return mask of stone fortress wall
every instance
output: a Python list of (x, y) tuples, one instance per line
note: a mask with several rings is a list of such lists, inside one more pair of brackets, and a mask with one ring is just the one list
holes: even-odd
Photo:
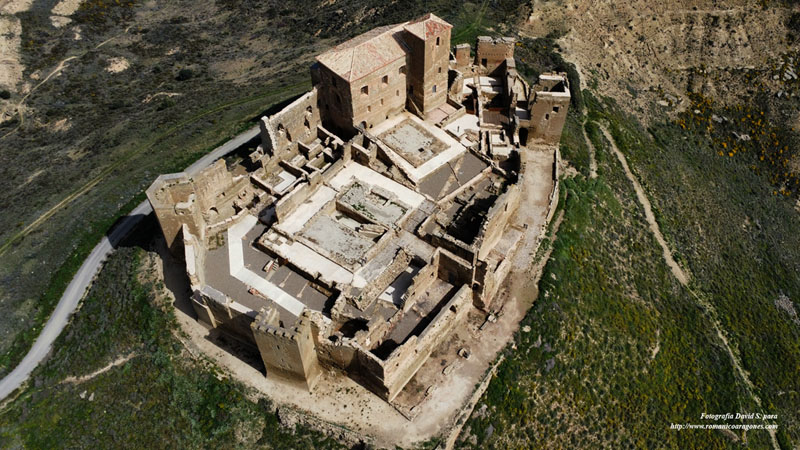
[(486, 36), (478, 37), (476, 49), (475, 65), (481, 67), (489, 74), (495, 74), (502, 73), (502, 67), (507, 59), (513, 59), (514, 49), (516, 42), (514, 38), (508, 37), (494, 38)]
[[(241, 176), (220, 161), (191, 178), (184, 173), (160, 176), (146, 192), (171, 250), (184, 257), (199, 321), (230, 334), (258, 351), (269, 376), (298, 383), (311, 391), (324, 371), (340, 371), (391, 402), (432, 354), (461, 325), (470, 310), (497, 311), (494, 300), (512, 266), (511, 260), (524, 232), (510, 223), (523, 204), (520, 184), (526, 174), (519, 164), (519, 152), (534, 151), (525, 147), (523, 140), (557, 144), (569, 103), (569, 87), (565, 74), (544, 74), (532, 88), (516, 72), (513, 61), (514, 39), (479, 38), (474, 61), (470, 45), (458, 45), (450, 59), (450, 25), (431, 14), (415, 21), (378, 29), (341, 45), (320, 56), (312, 69), (313, 88), (276, 114), (260, 119), (262, 145), (249, 156), (254, 169)], [(362, 67), (359, 57), (386, 49), (383, 64)], [(483, 107), (497, 97), (505, 105), (500, 112)]]

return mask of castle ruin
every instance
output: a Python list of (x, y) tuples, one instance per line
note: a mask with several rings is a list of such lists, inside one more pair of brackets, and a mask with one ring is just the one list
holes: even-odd
[(261, 118), (261, 145), (242, 163), (230, 168), (221, 160), (193, 176), (183, 173), (160, 176), (146, 192), (170, 249), (183, 257), (193, 293), (192, 302), (200, 321), (258, 349), (268, 376), (298, 383), (311, 391), (324, 371), (341, 371), (382, 398), (392, 402), (429, 357), (473, 309), (493, 312), (499, 288), (512, 267), (511, 257), (525, 234), (511, 219), (525, 204), (520, 185), (526, 174), (520, 156), (530, 142), (558, 144), (571, 98), (566, 74), (543, 74), (532, 87), (517, 73), (513, 57), (515, 39), (479, 37), (474, 55), (468, 43), (450, 48), (451, 25), (431, 13), (416, 20), (372, 30), (320, 54), (311, 69), (313, 89), (272, 116)]

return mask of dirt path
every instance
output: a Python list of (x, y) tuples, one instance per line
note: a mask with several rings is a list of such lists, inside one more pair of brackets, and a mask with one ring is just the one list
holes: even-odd
[(127, 355), (122, 356), (111, 362), (102, 368), (95, 371), (89, 374), (78, 377), (70, 376), (65, 378), (61, 383), (70, 383), (77, 384), (85, 382), (109, 370), (114, 367), (121, 365), (133, 358), (137, 354), (134, 352), (132, 352)]
[(630, 180), (634, 187), (637, 198), (644, 209), (646, 220), (651, 230), (663, 251), (664, 259), (674, 275), (682, 285), (687, 286), (689, 280), (687, 275), (674, 259), (670, 250), (661, 232), (654, 216), (650, 202), (644, 190), (629, 168), (625, 156), (619, 151), (614, 140), (604, 125), (599, 124), (601, 130), (606, 138), (609, 142), (612, 150), (617, 157), (623, 167), (626, 177)]
[(590, 178), (595, 179), (597, 176), (597, 168), (596, 151), (593, 145), (586, 132), (585, 125), (588, 122), (584, 122), (582, 129), (582, 133), (590, 153)]
[[(717, 312), (713, 305), (707, 300), (702, 298), (692, 290), (688, 289), (691, 294), (708, 315), (717, 335), (722, 343), (730, 358), (733, 365), (743, 382), (749, 394), (758, 407), (762, 407), (762, 403), (760, 398), (755, 392), (755, 388), (749, 377), (749, 373), (742, 367), (740, 359), (734, 352), (731, 347), (727, 338), (723, 332), (718, 317)], [(768, 431), (775, 450), (780, 450), (776, 435), (776, 430), (770, 428)]]
[[(652, 211), (651, 205), (643, 189), (631, 171), (624, 155), (618, 148), (613, 138), (603, 124), (597, 124), (610, 144), (612, 150), (617, 157), (624, 169), (626, 176), (633, 185), (640, 204), (644, 207), (646, 219), (652, 231), (663, 250), (665, 260), (676, 278), (691, 294), (698, 304), (706, 313), (717, 335), (730, 358), (732, 365), (744, 384), (750, 396), (760, 408), (762, 404), (760, 397), (755, 393), (755, 388), (750, 379), (749, 374), (742, 366), (740, 359), (733, 350), (721, 326), (716, 309), (709, 301), (701, 297), (688, 286), (689, 278), (673, 258), (670, 250), (661, 233)], [(780, 446), (777, 441), (775, 430), (768, 430), (774, 449), (779, 450)]]
[[(62, 71), (66, 66), (69, 61), (80, 58), (86, 55), (90, 51), (88, 50), (80, 54), (68, 57), (59, 62), (59, 63), (42, 81), (38, 83), (25, 95), (21, 99), (18, 103), (16, 108), (17, 114), (19, 117), (19, 124), (13, 129), (0, 137), (2, 139), (12, 134), (21, 128), (24, 123), (24, 114), (23, 107), (28, 98), (40, 87)], [(96, 50), (125, 33), (120, 34), (112, 37), (100, 43), (92, 49)]]

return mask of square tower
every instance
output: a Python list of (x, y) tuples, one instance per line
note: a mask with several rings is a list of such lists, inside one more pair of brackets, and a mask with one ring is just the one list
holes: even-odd
[(517, 41), (512, 37), (506, 37), (494, 38), (487, 36), (479, 36), (477, 40), (476, 59), (475, 64), (484, 68), (489, 75), (496, 75), (501, 74), (503, 64), (508, 59), (514, 57), (514, 48)]
[(452, 26), (433, 14), (428, 14), (405, 25), (405, 41), (409, 47), (408, 98), (408, 109), (423, 118), (447, 101), (449, 56), (450, 52), (450, 39)]

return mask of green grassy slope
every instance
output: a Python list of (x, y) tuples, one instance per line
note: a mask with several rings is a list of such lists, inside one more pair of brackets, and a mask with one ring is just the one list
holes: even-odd
[[(0, 413), (0, 441), (3, 447), (52, 448), (120, 447), (131, 448), (230, 448), (234, 447), (283, 448), (342, 448), (339, 444), (319, 434), (300, 428), (292, 430), (280, 427), (273, 407), (265, 400), (254, 403), (246, 397), (244, 388), (224, 376), (212, 366), (189, 355), (175, 335), (178, 329), (171, 305), (155, 294), (155, 287), (139, 282), (140, 270), (155, 270), (141, 267), (144, 251), (137, 248), (121, 248), (110, 258), (68, 331), (57, 340), (52, 358), (36, 373), (34, 384)], [(81, 376), (90, 374), (118, 358), (130, 354), (134, 355), (128, 361), (90, 379), (77, 382), (64, 381), (66, 375)]]
[[(693, 290), (714, 305), (723, 328), (738, 349), (744, 366), (764, 403), (764, 408), (779, 413), (782, 444), (800, 442), (800, 335), (800, 323), (776, 303), (783, 297), (797, 305), (800, 298), (800, 218), (790, 196), (777, 194), (772, 172), (755, 170), (751, 159), (718, 155), (719, 142), (714, 136), (692, 129), (685, 131), (676, 125), (656, 126), (646, 131), (632, 126), (630, 118), (625, 117), (611, 106), (606, 106), (603, 116), (611, 123), (613, 135), (648, 191), (662, 229), (681, 260), (693, 276)], [(798, 138), (790, 133), (779, 139), (790, 140)]]

